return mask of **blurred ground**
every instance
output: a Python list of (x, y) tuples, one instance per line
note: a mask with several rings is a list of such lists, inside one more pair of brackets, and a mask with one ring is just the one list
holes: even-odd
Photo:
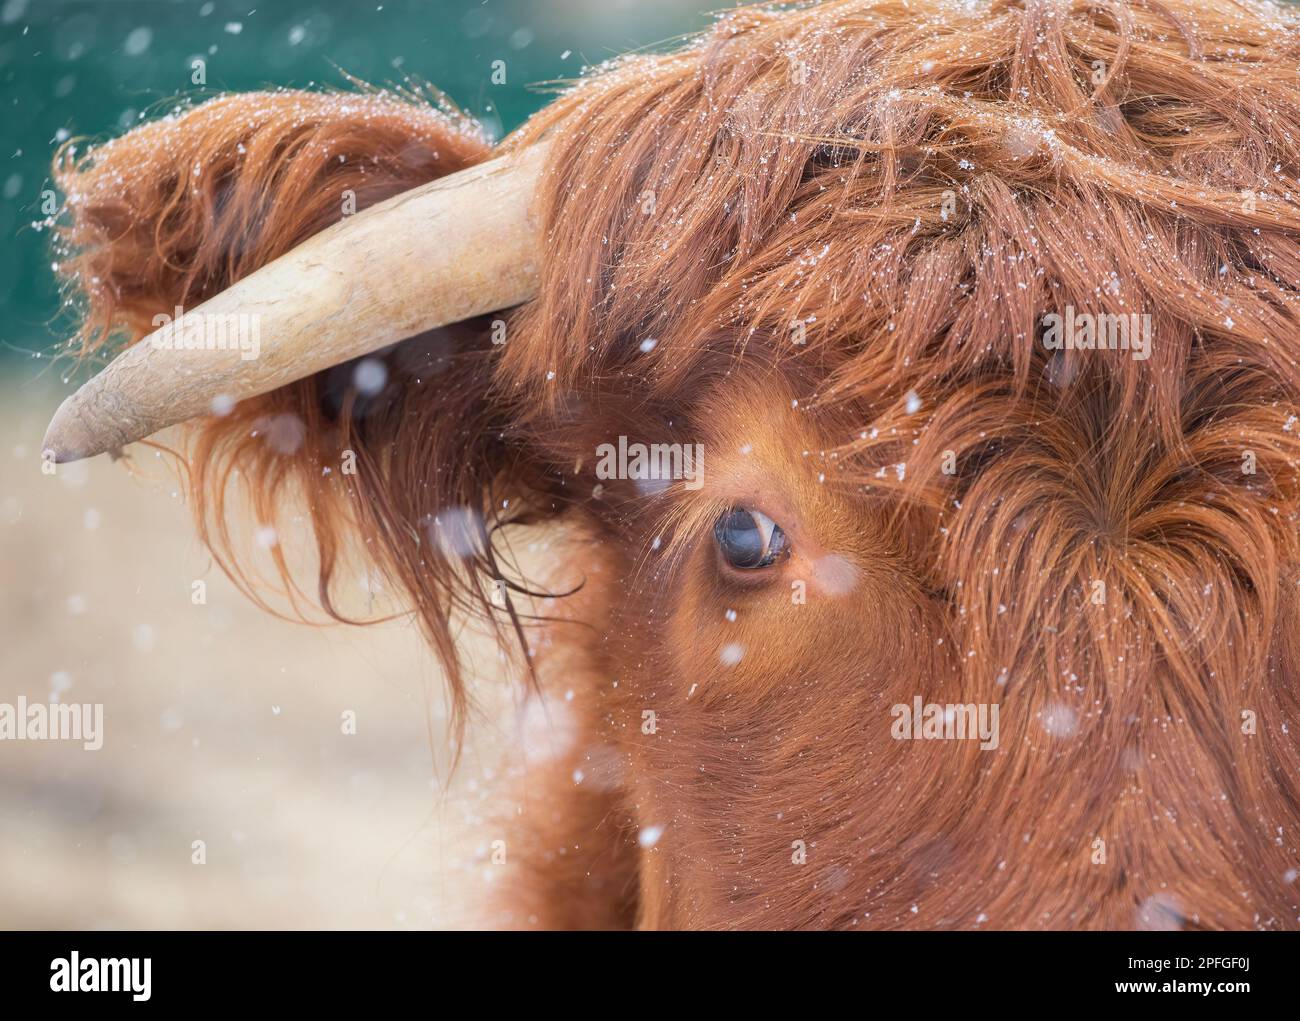
[[(319, 628), (281, 621), (251, 605), (212, 564), (193, 536), (187, 509), (147, 448), (132, 448), (151, 478), (140, 479), (105, 457), (42, 475), (38, 447), (57, 397), (51, 385), (21, 384), (12, 372), (0, 384), (0, 702), (47, 700), (104, 704), (104, 747), (95, 753), (72, 741), (0, 741), (0, 928), (271, 927), (441, 928), (476, 924), (476, 892), (489, 877), (480, 860), (491, 838), (480, 817), (501, 765), (493, 726), (480, 726), (451, 785), (445, 786), (444, 711), (437, 668), (409, 625)], [(481, 685), (490, 715), (510, 712), (501, 684)], [(195, 579), (207, 581), (206, 606), (190, 601)], [(206, 842), (206, 865), (191, 864), (194, 840)], [(342, 713), (356, 712), (357, 734), (343, 734)]]

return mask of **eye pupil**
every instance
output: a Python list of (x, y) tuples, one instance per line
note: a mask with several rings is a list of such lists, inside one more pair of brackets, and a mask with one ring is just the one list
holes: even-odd
[(734, 508), (721, 516), (715, 526), (715, 537), (722, 555), (732, 567), (749, 570), (770, 566), (785, 552), (785, 536), (779, 526), (762, 514), (741, 508)]

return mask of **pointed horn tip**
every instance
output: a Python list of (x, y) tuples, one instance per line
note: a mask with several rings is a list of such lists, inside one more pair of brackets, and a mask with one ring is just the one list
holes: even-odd
[(100, 454), (107, 448), (95, 442), (94, 436), (88, 431), (72, 408), (73, 395), (65, 399), (56, 411), (46, 431), (42, 444), (43, 457), (59, 464), (78, 461)]

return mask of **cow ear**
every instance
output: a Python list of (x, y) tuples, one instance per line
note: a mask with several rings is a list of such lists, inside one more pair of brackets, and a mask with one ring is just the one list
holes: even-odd
[[(482, 580), (499, 576), (489, 537), (495, 486), (509, 486), (502, 427), (488, 403), (494, 322), (490, 319), (440, 329), (261, 396), (233, 404), (216, 400), (211, 415), (180, 429), (180, 458), (202, 538), (231, 577), (264, 606), (264, 582), (275, 582), (301, 614), (313, 603), (338, 619), (355, 619), (339, 585), (356, 585), (356, 567), (406, 596), (447, 668), (457, 711), (464, 707), (463, 685), (447, 618), (456, 608), (477, 608), (493, 616)], [(326, 227), (376, 202), (487, 158), (490, 147), (467, 123), (419, 97), (384, 94), (338, 95), (284, 92), (222, 97), (182, 115), (144, 126), (85, 155), (65, 146), (55, 161), (55, 176), (68, 200), (58, 233), (61, 275), (86, 314), (77, 341), (84, 354), (120, 337), (135, 343), (177, 307), (192, 308)], [(284, 548), (309, 529), (316, 549), (314, 585), (296, 577)], [(275, 570), (259, 572), (253, 565), (268, 556)]]

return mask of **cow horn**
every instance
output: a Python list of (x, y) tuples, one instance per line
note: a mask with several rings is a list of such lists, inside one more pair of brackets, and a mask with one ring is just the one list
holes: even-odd
[(531, 202), (545, 156), (544, 145), (535, 145), (412, 189), (330, 227), (125, 350), (61, 404), (47, 429), (43, 450), (57, 462), (74, 461), (118, 448), (171, 425), (211, 412), (215, 402), (256, 396), (423, 331), (524, 302), (536, 294), (540, 245)]

